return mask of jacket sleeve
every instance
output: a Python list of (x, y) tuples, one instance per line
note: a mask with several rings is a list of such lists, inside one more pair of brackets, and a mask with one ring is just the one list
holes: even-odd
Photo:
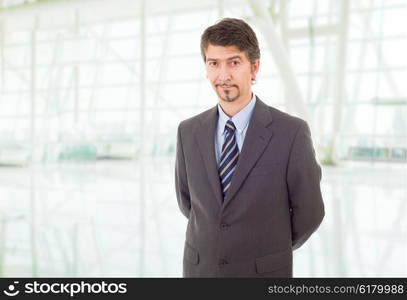
[(290, 204), (292, 235), (292, 246), (294, 250), (300, 247), (312, 234), (319, 226), (325, 214), (323, 201), (320, 188), (321, 173), (321, 169), (316, 160), (309, 127), (305, 121), (302, 121), (297, 131), (291, 147), (289, 160), (287, 170), (287, 181)]
[(185, 216), (185, 217), (189, 218), (189, 214), (191, 206), (190, 199), (186, 169), (183, 148), (182, 144), (181, 127), (182, 122), (178, 127), (177, 140), (176, 152), (175, 175), (175, 183), (176, 195), (179, 207), (181, 211)]

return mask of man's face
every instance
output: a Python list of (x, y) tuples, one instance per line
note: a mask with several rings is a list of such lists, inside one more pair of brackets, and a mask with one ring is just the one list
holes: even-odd
[(251, 64), (246, 54), (234, 46), (218, 46), (209, 44), (206, 53), (206, 65), (207, 77), (218, 96), (222, 100), (228, 102), (238, 102), (248, 100), (251, 96), (251, 80), (256, 78), (259, 67), (259, 60), (256, 60), (255, 64)]

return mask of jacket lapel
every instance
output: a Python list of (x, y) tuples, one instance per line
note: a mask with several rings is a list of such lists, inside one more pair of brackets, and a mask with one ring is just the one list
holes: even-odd
[(272, 130), (268, 127), (272, 120), (271, 112), (267, 106), (257, 96), (257, 99), (249, 124), (245, 137), (244, 143), (240, 153), (238, 162), (231, 183), (230, 187), (223, 202), (223, 208), (230, 202), (237, 192), (247, 176), (249, 172), (254, 166), (256, 162), (264, 151), (272, 136)]
[(215, 144), (214, 146), (215, 132), (218, 118), (217, 105), (211, 109), (201, 118), (201, 122), (200, 126), (196, 130), (195, 136), (199, 146), (198, 148), (203, 158), (208, 177), (210, 183), (219, 205), (223, 202), (218, 171), (217, 166), (215, 154)]

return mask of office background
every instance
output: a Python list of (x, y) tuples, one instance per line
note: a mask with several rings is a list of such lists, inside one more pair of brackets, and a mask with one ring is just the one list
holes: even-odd
[(186, 221), (178, 210), (174, 187), (174, 169), (176, 130), (179, 122), (215, 105), (217, 98), (206, 79), (199, 47), (201, 31), (223, 17), (243, 18), (256, 30), (261, 47), (261, 66), (254, 92), (268, 104), (304, 119), (310, 124), (317, 155), (323, 171), (322, 189), (326, 208), (326, 216), (320, 228), (305, 245), (294, 253), (294, 277), (407, 277), (407, 4), (406, 0), (151, 0), (0, 0), (0, 277), (36, 276), (159, 277), (180, 277), (182, 273), (182, 254)]

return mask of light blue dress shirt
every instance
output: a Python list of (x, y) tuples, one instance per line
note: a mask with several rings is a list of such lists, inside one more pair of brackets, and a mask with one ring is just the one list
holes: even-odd
[(252, 98), (248, 104), (241, 110), (235, 115), (231, 118), (225, 114), (219, 103), (218, 106), (218, 120), (215, 137), (215, 148), (216, 160), (219, 167), (220, 154), (226, 134), (225, 127), (226, 122), (230, 119), (234, 124), (236, 128), (235, 135), (238, 146), (239, 152), (240, 153), (242, 148), (246, 133), (249, 123), (256, 101), (256, 97), (254, 93), (252, 93)]

